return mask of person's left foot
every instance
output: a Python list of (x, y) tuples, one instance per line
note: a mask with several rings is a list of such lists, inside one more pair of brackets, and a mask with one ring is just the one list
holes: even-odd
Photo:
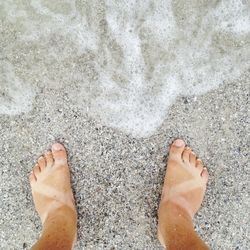
[(37, 163), (34, 167), (31, 173), (29, 178), (32, 191), (33, 198), (36, 209), (40, 217), (43, 225), (49, 215), (54, 216), (56, 210), (64, 206), (69, 207), (72, 211), (72, 220), (76, 222), (76, 210), (72, 191), (70, 181), (70, 176), (69, 167), (68, 167), (66, 150), (62, 144), (57, 143), (52, 146), (52, 151), (45, 152), (45, 155), (39, 158)]

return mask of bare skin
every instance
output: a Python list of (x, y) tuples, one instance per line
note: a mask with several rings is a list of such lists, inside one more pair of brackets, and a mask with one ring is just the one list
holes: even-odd
[(43, 250), (47, 249), (60, 250), (68, 250), (72, 249), (76, 239), (77, 221), (77, 215), (75, 207), (73, 195), (70, 182), (70, 174), (67, 159), (66, 151), (63, 145), (57, 143), (52, 146), (52, 150), (45, 153), (45, 155), (39, 158), (31, 173), (29, 178), (35, 207), (41, 219), (43, 227), (41, 236), (37, 243), (32, 248), (32, 250)]
[(208, 172), (201, 160), (197, 158), (190, 148), (186, 147), (184, 141), (177, 139), (171, 146), (168, 159), (167, 170), (164, 182), (161, 201), (159, 206), (158, 215), (159, 220), (158, 225), (158, 237), (163, 247), (172, 250), (198, 250), (209, 249), (207, 245), (200, 239), (194, 230), (192, 219), (200, 207), (204, 196), (208, 179)]
[[(178, 139), (173, 144), (170, 150), (166, 176), (165, 178), (161, 201), (159, 207), (158, 215), (159, 219), (158, 228), (158, 237), (163, 247), (173, 250), (196, 250), (209, 249), (205, 244), (198, 236), (194, 230), (192, 220), (195, 214), (200, 207), (204, 196), (208, 177), (207, 169), (203, 167), (202, 161), (198, 159), (191, 149), (186, 147), (183, 141)], [(34, 203), (37, 211), (41, 219), (43, 227), (42, 233), (40, 238), (32, 248), (34, 250), (52, 249), (55, 250), (67, 250), (72, 249), (76, 238), (76, 233), (77, 215), (72, 191), (70, 181), (70, 174), (67, 159), (66, 151), (63, 145), (57, 143), (52, 146), (52, 151), (48, 151), (45, 155), (39, 158), (37, 163), (30, 174), (30, 181)]]

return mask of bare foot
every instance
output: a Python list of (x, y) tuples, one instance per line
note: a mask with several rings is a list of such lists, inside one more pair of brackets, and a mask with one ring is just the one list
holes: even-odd
[[(70, 174), (68, 165), (67, 160), (67, 156), (66, 151), (63, 145), (57, 143), (52, 146), (52, 151), (45, 152), (45, 155), (39, 158), (37, 163), (34, 167), (31, 173), (29, 178), (32, 191), (33, 198), (36, 209), (41, 219), (43, 226), (49, 217), (55, 217), (57, 211), (61, 211), (63, 207), (67, 207), (67, 209), (74, 212), (67, 213), (67, 221), (71, 217), (75, 225), (76, 217), (76, 212), (73, 195), (70, 182)], [(76, 229), (74, 229), (75, 233), (76, 235)]]
[(196, 157), (190, 148), (186, 147), (184, 141), (177, 139), (171, 146), (168, 159), (167, 170), (165, 178), (164, 183), (161, 200), (158, 213), (159, 215), (158, 236), (161, 243), (165, 248), (165, 242), (163, 238), (162, 231), (164, 231), (167, 221), (164, 221), (165, 219), (164, 213), (174, 213), (174, 211), (165, 211), (168, 210), (166, 204), (168, 203), (175, 204), (180, 207), (185, 211), (191, 220), (200, 207), (205, 194), (206, 186), (208, 179), (208, 171), (203, 165), (202, 161)]

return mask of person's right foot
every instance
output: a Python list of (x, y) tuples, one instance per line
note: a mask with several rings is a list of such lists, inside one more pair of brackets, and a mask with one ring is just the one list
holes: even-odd
[(164, 207), (166, 203), (170, 203), (175, 204), (183, 209), (190, 217), (191, 220), (200, 207), (204, 196), (208, 179), (208, 171), (203, 165), (202, 161), (196, 157), (196, 156), (189, 147), (185, 147), (185, 142), (177, 138), (171, 146), (168, 161), (167, 168), (162, 194), (161, 200), (158, 213), (159, 217), (158, 232), (158, 236), (161, 243), (165, 246), (165, 244), (163, 241), (163, 237), (161, 232), (167, 222), (161, 218), (165, 218), (164, 213), (171, 213), (171, 211), (166, 211), (165, 207)]

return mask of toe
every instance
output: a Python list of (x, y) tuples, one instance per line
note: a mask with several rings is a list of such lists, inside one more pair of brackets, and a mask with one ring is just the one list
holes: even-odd
[(67, 154), (65, 149), (63, 145), (58, 143), (52, 145), (52, 154), (55, 162), (55, 166), (57, 164), (67, 164)]
[(169, 154), (169, 157), (176, 156), (174, 157), (178, 156), (176, 157), (181, 157), (183, 151), (185, 146), (185, 142), (183, 140), (179, 139), (178, 139), (174, 141), (171, 146)]
[(185, 148), (184, 152), (183, 150), (182, 158), (184, 163), (189, 163), (190, 155), (191, 151), (190, 148), (186, 147), (188, 148)]
[(40, 158), (39, 156), (38, 163), (41, 171), (43, 171), (45, 169), (46, 165), (46, 161), (44, 157), (42, 155)]
[(51, 151), (47, 151), (45, 154), (45, 156), (47, 167), (52, 167), (54, 160), (53, 161), (53, 156)]
[(196, 154), (193, 152), (191, 152), (189, 156), (189, 160), (191, 165), (194, 167), (196, 166)]
[(199, 171), (201, 173), (203, 169), (203, 162), (199, 159), (197, 159), (196, 162), (196, 167)]
[(36, 178), (40, 175), (41, 171), (40, 168), (38, 164), (36, 164), (33, 169), (33, 173), (36, 179), (38, 179)]
[(204, 167), (201, 173), (202, 180), (203, 178), (206, 183), (208, 180), (209, 175), (208, 172), (207, 168)]
[(30, 183), (31, 185), (36, 182), (36, 178), (33, 172), (34, 171), (32, 171), (29, 176)]

